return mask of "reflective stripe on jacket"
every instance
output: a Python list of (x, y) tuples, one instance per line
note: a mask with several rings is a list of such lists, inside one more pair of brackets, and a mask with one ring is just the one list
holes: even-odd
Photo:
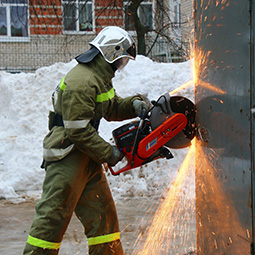
[(87, 64), (77, 64), (62, 80), (60, 84), (56, 89), (52, 96), (53, 101), (54, 111), (62, 116), (63, 120), (64, 126), (54, 126), (46, 136), (43, 143), (43, 154), (45, 161), (53, 161), (60, 160), (68, 154), (76, 147), (82, 152), (97, 162), (106, 162), (112, 153), (112, 146), (102, 138), (98, 134), (94, 127), (91, 126), (90, 121), (94, 121), (99, 120), (103, 117), (109, 121), (113, 120), (117, 121), (132, 118), (136, 116), (133, 110), (132, 103), (135, 99), (140, 98), (139, 96), (128, 97), (123, 99), (115, 95), (115, 91), (110, 80), (115, 76), (111, 66), (106, 62), (103, 57), (99, 54), (93, 61)]

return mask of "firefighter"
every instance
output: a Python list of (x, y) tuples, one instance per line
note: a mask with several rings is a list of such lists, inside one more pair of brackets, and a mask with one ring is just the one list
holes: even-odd
[(120, 239), (120, 233), (115, 205), (101, 163), (107, 163), (114, 166), (125, 156), (116, 147), (111, 145), (98, 135), (97, 131), (99, 122), (102, 117), (109, 121), (119, 121), (135, 117), (141, 113), (144, 107), (147, 111), (149, 107), (141, 95), (131, 96), (123, 99), (116, 95), (111, 80), (114, 76), (115, 71), (123, 68), (130, 59), (134, 60), (136, 56), (136, 48), (132, 37), (124, 30), (118, 27), (111, 26), (103, 29), (90, 44), (92, 48), (75, 58), (78, 63), (62, 80), (54, 92), (52, 98), (54, 110), (49, 113), (49, 132), (43, 140), (43, 155), (44, 159), (43, 166), (46, 172), (41, 199), (36, 205), (36, 210), (34, 218), (23, 254), (27, 255), (58, 254), (62, 239), (73, 213), (74, 212), (83, 225), (89, 248), (89, 254), (93, 255), (112, 254), (124, 254)]

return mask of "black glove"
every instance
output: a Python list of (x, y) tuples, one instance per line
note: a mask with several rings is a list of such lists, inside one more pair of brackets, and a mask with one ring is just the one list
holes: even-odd
[(112, 146), (113, 150), (111, 155), (107, 162), (110, 166), (114, 166), (120, 161), (121, 161), (124, 156), (124, 154), (116, 147), (118, 146), (114, 146), (113, 147)]
[(144, 108), (147, 114), (147, 112), (148, 112), (150, 108), (149, 104), (148, 104), (144, 101), (136, 99), (137, 100), (134, 100), (132, 104), (133, 106), (133, 108), (135, 112), (138, 116), (142, 115), (142, 112)]

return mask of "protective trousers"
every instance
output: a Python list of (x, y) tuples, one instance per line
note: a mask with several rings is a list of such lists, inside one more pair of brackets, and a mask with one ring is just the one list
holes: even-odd
[(46, 174), (43, 185), (42, 197), (35, 207), (36, 211), (23, 255), (41, 255), (45, 254), (50, 255), (54, 255), (58, 254), (62, 239), (73, 213), (74, 212), (83, 225), (85, 230), (85, 234), (87, 237), (89, 248), (89, 254), (94, 255), (103, 255), (113, 254), (122, 255), (124, 254), (120, 240), (120, 233), (115, 205), (104, 173), (100, 164), (93, 161), (79, 151), (75, 150), (66, 157), (59, 161), (46, 165)]

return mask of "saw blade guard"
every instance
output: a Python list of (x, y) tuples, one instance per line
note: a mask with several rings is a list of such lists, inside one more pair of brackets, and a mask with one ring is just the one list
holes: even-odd
[(185, 115), (188, 121), (186, 127), (164, 145), (170, 148), (178, 149), (187, 147), (191, 145), (191, 140), (194, 138), (196, 130), (195, 125), (196, 112), (195, 105), (188, 99), (182, 96), (170, 96), (168, 92), (160, 97), (157, 101), (152, 101), (154, 106), (151, 111), (150, 119), (152, 130), (154, 130), (170, 117), (177, 113), (181, 113)]

